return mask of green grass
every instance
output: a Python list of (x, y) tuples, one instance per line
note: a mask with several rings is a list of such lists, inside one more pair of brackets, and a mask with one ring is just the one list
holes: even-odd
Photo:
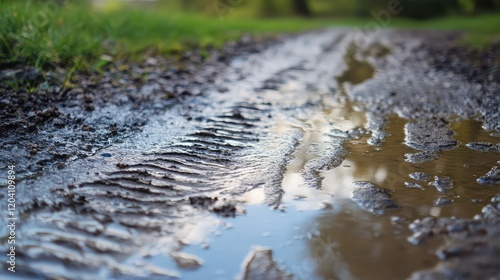
[(452, 16), (422, 21), (399, 19), (395, 20), (393, 26), (391, 23), (391, 27), (406, 28), (430, 29), (451, 30), (460, 30), (465, 32), (463, 43), (470, 46), (482, 47), (492, 42), (492, 40), (500, 40), (500, 13), (495, 13), (493, 14), (487, 14), (472, 16)]
[[(247, 20), (211, 18), (199, 15), (176, 15), (162, 11), (118, 8), (106, 11), (96, 11), (83, 4), (71, 4), (57, 9), (43, 10), (47, 8), (32, 1), (12, 1), (0, 7), (0, 64), (25, 64), (43, 68), (55, 65), (71, 65), (80, 60), (82, 67), (104, 64), (98, 59), (104, 54), (116, 58), (139, 58), (147, 49), (149, 53), (167, 54), (195, 46), (206, 47), (210, 46), (217, 47), (230, 40), (234, 40), (245, 33), (258, 34), (284, 32), (290, 32), (322, 26), (324, 23), (301, 20)], [(40, 16), (40, 14), (49, 14), (49, 16)]]
[[(189, 14), (176, 14), (166, 8), (150, 9), (127, 8), (120, 6), (97, 10), (93, 9), (88, 2), (75, 1), (61, 7), (44, 5), (37, 1), (3, 0), (0, 10), (0, 68), (18, 64), (30, 65), (44, 69), (56, 66), (83, 69), (95, 69), (105, 66), (108, 62), (108, 57), (140, 60), (146, 54), (171, 54), (191, 47), (218, 47), (229, 40), (233, 40), (247, 33), (260, 35), (284, 32), (293, 32), (308, 29), (332, 26), (364, 26), (370, 19), (346, 18), (335, 20), (325, 18), (309, 20), (298, 18), (262, 19), (240, 19), (229, 15), (222, 20), (217, 17)], [(493, 14), (476, 17), (451, 17), (426, 21), (415, 21), (399, 19), (393, 20), (389, 27), (448, 29), (459, 29), (468, 32), (467, 42), (477, 45), (483, 44), (500, 33), (500, 15)]]

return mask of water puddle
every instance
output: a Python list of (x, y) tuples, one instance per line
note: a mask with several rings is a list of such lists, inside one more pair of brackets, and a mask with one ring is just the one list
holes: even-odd
[[(340, 167), (323, 173), (325, 190), (329, 192), (329, 186), (334, 186), (336, 182), (351, 181), (369, 181), (385, 187), (394, 192), (394, 196), (402, 208), (408, 218), (415, 218), (422, 215), (445, 216), (454, 216), (462, 218), (470, 218), (479, 213), (485, 202), (500, 190), (491, 186), (485, 186), (476, 182), (477, 178), (485, 174), (495, 165), (499, 158), (498, 154), (475, 151), (464, 145), (470, 142), (487, 142), (498, 143), (498, 138), (492, 136), (481, 128), (481, 124), (476, 121), (465, 121), (452, 124), (452, 128), (456, 134), (455, 139), (461, 143), (458, 148), (446, 151), (440, 152), (438, 158), (429, 162), (416, 164), (406, 161), (405, 154), (418, 152), (404, 144), (404, 125), (409, 121), (396, 117), (390, 117), (386, 130), (390, 135), (382, 146), (371, 146), (366, 143), (368, 136), (347, 142), (346, 147), (350, 152)], [(454, 186), (453, 191), (448, 194), (442, 194), (427, 182), (414, 180), (409, 175), (416, 172), (423, 172), (432, 176), (446, 176), (451, 178)], [(437, 208), (433, 207), (433, 202), (440, 197), (447, 197), (454, 201), (449, 206)], [(411, 183), (418, 184), (424, 189), (407, 187), (405, 183)]]
[[(349, 130), (362, 126), (364, 119), (361, 112), (343, 106), (322, 111), (322, 125), (312, 125), (305, 131), (302, 144), (298, 148), (293, 160), (288, 167), (283, 184), (285, 201), (295, 209), (319, 209), (320, 202), (329, 201), (334, 209), (311, 212), (315, 220), (304, 227), (314, 225), (308, 230), (316, 233), (312, 238), (294, 243), (297, 248), (308, 247), (308, 252), (301, 262), (284, 262), (297, 269), (292, 272), (303, 279), (312, 279), (312, 273), (319, 279), (404, 279), (414, 271), (432, 267), (438, 260), (433, 254), (437, 244), (429, 243), (419, 246), (410, 245), (406, 239), (410, 234), (408, 223), (418, 218), (429, 216), (470, 218), (481, 212), (481, 208), (500, 190), (496, 187), (480, 185), (475, 179), (485, 174), (496, 164), (499, 158), (498, 154), (481, 152), (465, 147), (468, 142), (484, 142), (499, 143), (498, 138), (483, 130), (480, 122), (469, 120), (452, 123), (451, 127), (455, 133), (454, 138), (460, 143), (458, 148), (437, 153), (438, 158), (430, 162), (416, 164), (408, 162), (405, 154), (418, 152), (404, 144), (405, 136), (405, 125), (410, 121), (394, 116), (389, 117), (385, 130), (389, 135), (381, 146), (372, 146), (367, 144), (369, 135), (343, 142), (338, 140), (349, 152), (340, 166), (320, 173), (322, 180), (321, 189), (308, 188), (305, 184), (302, 171), (307, 162), (323, 156), (327, 150), (319, 143), (325, 143), (328, 139), (324, 138), (325, 125), (332, 131), (337, 126), (326, 120), (351, 120), (350, 124), (344, 123), (343, 128)], [(356, 181), (370, 181), (390, 190), (394, 200), (402, 207), (383, 216), (376, 216), (362, 210), (349, 199)], [(448, 176), (453, 182), (452, 190), (444, 194), (429, 184), (433, 179), (426, 182), (414, 180), (409, 175), (418, 172), (424, 172), (432, 176)], [(435, 203), (443, 198), (448, 198), (451, 203), (439, 206)], [(419, 184), (423, 189), (407, 187), (408, 183)], [(313, 124), (310, 120), (305, 123)], [(377, 276), (372, 275), (376, 270)]]
[[(307, 265), (303, 263), (309, 251), (307, 241), (316, 236), (317, 223), (314, 218), (320, 213), (316, 211), (302, 211), (292, 210), (285, 212), (277, 211), (262, 205), (247, 205), (246, 214), (233, 219), (225, 219), (223, 226), (204, 232), (205, 236), (204, 242), (193, 243), (182, 248), (182, 252), (187, 254), (196, 256), (202, 260), (203, 265), (197, 269), (183, 270), (179, 273), (180, 278), (185, 279), (234, 279), (241, 274), (242, 270), (241, 264), (252, 248), (261, 247), (273, 248), (273, 256), (277, 263), (290, 271), (300, 272)], [(151, 258), (151, 264), (177, 271), (177, 266), (169, 255), (160, 254)]]
[(341, 156), (340, 152), (335, 153), (334, 149), (341, 147), (343, 142), (348, 136), (347, 132), (362, 127), (366, 120), (364, 113), (357, 108), (348, 100), (344, 98), (335, 101), (324, 97), (321, 102), (323, 109), (316, 112), (313, 116), (308, 119), (298, 119), (297, 121), (303, 123), (301, 127), (303, 136), (284, 175), (282, 186), (284, 193), (284, 202), (292, 203), (301, 210), (322, 208), (327, 207), (332, 202), (331, 198), (334, 192), (326, 192), (318, 186), (314, 187), (310, 187), (312, 182), (308, 182), (308, 176), (307, 172), (310, 164), (317, 160), (331, 161), (335, 158)]
[[(358, 59), (356, 56), (358, 48), (354, 43), (351, 43), (347, 49), (344, 60), (348, 68), (339, 76), (336, 79), (338, 83), (342, 87), (344, 83), (348, 82), (352, 85), (357, 85), (374, 76), (375, 72), (375, 68), (371, 64), (366, 61)], [(388, 54), (389, 52), (386, 48), (385, 51), (377, 54), (377, 55), (382, 56)]]
[[(398, 220), (392, 220), (388, 217), (375, 216), (362, 210), (351, 201), (343, 200), (334, 205), (341, 209), (334, 212), (321, 214), (316, 217), (318, 237), (308, 240), (308, 257), (312, 275), (319, 279), (406, 279), (412, 271), (431, 267), (437, 260), (431, 249), (435, 248), (435, 244), (426, 244), (426, 246), (414, 246), (405, 241), (409, 233), (404, 223), (398, 224)], [(302, 279), (308, 279), (304, 273)]]
[[(482, 129), (480, 121), (451, 121), (450, 126), (458, 147), (433, 153), (430, 161), (410, 161), (408, 155), (420, 152), (406, 145), (409, 120), (394, 116), (372, 116), (363, 111), (362, 106), (348, 99), (349, 86), (363, 83), (375, 75), (375, 68), (360, 56), (382, 57), (391, 51), (380, 45), (370, 53), (363, 53), (352, 43), (344, 57), (347, 69), (335, 77), (338, 87), (321, 84), (315, 87), (307, 75), (318, 75), (304, 67), (295, 68), (298, 72), (282, 71), (280, 78), (292, 80), (287, 83), (276, 82), (255, 97), (243, 99), (248, 93), (241, 93), (243, 102), (232, 104), (226, 95), (221, 95), (215, 104), (219, 104), (198, 128), (177, 124), (178, 129), (187, 130), (180, 140), (161, 142), (162, 134), (155, 125), (141, 141), (146, 147), (155, 146), (155, 152), (138, 155), (124, 152), (119, 162), (108, 164), (107, 180), (93, 181), (61, 191), (79, 202), (84, 198), (96, 208), (79, 208), (67, 215), (51, 213), (48, 217), (70, 224), (77, 212), (80, 221), (95, 221), (87, 209), (97, 209), (105, 213), (95, 216), (105, 221), (106, 213), (118, 217), (116, 224), (106, 225), (106, 234), (115, 238), (117, 248), (114, 252), (126, 254), (124, 265), (113, 266), (117, 274), (128, 275), (130, 266), (138, 276), (179, 277), (183, 279), (234, 279), (242, 274), (242, 263), (255, 246), (270, 248), (278, 265), (301, 279), (406, 279), (413, 271), (433, 267), (438, 261), (435, 253), (437, 239), (415, 247), (406, 240), (410, 233), (408, 226), (413, 220), (427, 216), (471, 218), (499, 191), (500, 187), (480, 185), (476, 180), (500, 162), (499, 153), (483, 152), (467, 147), (470, 142), (500, 143), (500, 138)], [(399, 207), (379, 216), (363, 210), (351, 200), (356, 181), (367, 181), (387, 189)], [(370, 145), (370, 141), (380, 128), (386, 134), (379, 146)], [(150, 245), (131, 253), (122, 249), (135, 242)], [(93, 256), (95, 263), (110, 257), (100, 251)], [(217, 208), (211, 208), (215, 197), (229, 203)], [(54, 228), (37, 230), (36, 225), (32, 235), (47, 234)], [(90, 225), (82, 234), (83, 238), (96, 232)], [(232, 215), (220, 215), (226, 208)], [(101, 237), (102, 244), (107, 245), (107, 239)], [(251, 82), (250, 95), (256, 83)], [(69, 245), (81, 242), (70, 240)]]
[[(390, 190), (394, 199), (401, 207), (382, 217), (375, 216), (361, 210), (351, 201), (346, 200), (335, 203), (333, 207), (342, 207), (341, 212), (320, 214), (316, 219), (321, 238), (310, 241), (311, 256), (316, 262), (315, 273), (324, 279), (403, 279), (408, 277), (412, 271), (432, 267), (437, 260), (433, 255), (436, 244), (427, 244), (420, 246), (412, 246), (405, 240), (410, 233), (407, 228), (407, 223), (419, 218), (427, 216), (470, 218), (479, 213), (492, 196), (500, 191), (498, 187), (479, 185), (475, 179), (485, 174), (500, 159), (497, 153), (483, 153), (467, 148), (466, 143), (476, 141), (487, 141), (495, 143), (499, 141), (481, 128), (481, 123), (474, 121), (465, 121), (454, 123), (452, 127), (456, 134), (455, 139), (462, 143), (458, 148), (441, 152), (437, 160), (419, 164), (408, 163), (404, 155), (415, 151), (404, 144), (404, 126), (408, 121), (394, 116), (390, 118), (386, 130), (391, 134), (381, 147), (367, 145), (368, 136), (346, 142), (345, 146), (350, 152), (340, 167), (322, 173), (324, 192), (333, 193), (342, 185), (351, 185), (350, 189), (354, 189), (353, 181), (370, 181)], [(408, 176), (415, 172), (425, 172), (432, 176), (449, 176), (453, 181), (453, 189), (449, 194), (443, 195), (427, 182), (415, 181)], [(451, 204), (444, 206), (435, 206), (436, 201), (442, 197), (450, 198)], [(405, 182), (420, 184), (426, 190), (406, 187)], [(322, 251), (325, 246), (332, 249), (327, 257), (316, 252)], [(372, 275), (374, 271), (378, 272), (376, 278)]]
[[(435, 241), (418, 246), (411, 245), (406, 238), (411, 235), (407, 225), (415, 219), (429, 216), (471, 218), (480, 212), (482, 207), (500, 190), (492, 186), (482, 186), (475, 181), (499, 161), (499, 154), (479, 152), (465, 146), (470, 142), (487, 142), (498, 143), (498, 138), (483, 130), (480, 122), (471, 120), (451, 123), (451, 127), (459, 144), (457, 148), (440, 152), (434, 161), (416, 164), (408, 162), (404, 154), (419, 152), (405, 145), (405, 125), (410, 121), (394, 116), (389, 117), (385, 130), (390, 134), (381, 146), (367, 145), (368, 133), (357, 139), (348, 139), (337, 134), (332, 137), (332, 131), (346, 131), (362, 127), (366, 119), (361, 112), (353, 108), (351, 103), (342, 103), (342, 106), (333, 106), (303, 121), (303, 137), (287, 169), (282, 183), (286, 212), (272, 211), (261, 205), (248, 206), (246, 215), (231, 221), (231, 228), (223, 231), (210, 248), (210, 253), (197, 247), (187, 247), (185, 251), (210, 258), (209, 267), (232, 267), (231, 271), (208, 271), (203, 269), (189, 274), (194, 276), (209, 273), (216, 279), (231, 279), (224, 276), (239, 274), (241, 261), (253, 245), (267, 246), (273, 249), (275, 260), (300, 279), (405, 279), (414, 271), (432, 267), (439, 261), (433, 253), (438, 245)], [(354, 187), (352, 183), (360, 180), (372, 182), (390, 190), (395, 200), (401, 207), (383, 216), (376, 216), (362, 210), (348, 198)], [(320, 172), (321, 188), (312, 188), (307, 186), (303, 171), (309, 162), (325, 156), (331, 145), (344, 146), (349, 152), (339, 167)], [(443, 194), (430, 184), (433, 178), (426, 182), (412, 179), (410, 175), (417, 172), (426, 173), (432, 176), (448, 176), (453, 182), (453, 189)], [(443, 197), (451, 200), (450, 204), (436, 207), (436, 201)], [(422, 188), (410, 188), (407, 183), (419, 184)], [(325, 201), (329, 202), (331, 207), (325, 207)], [(235, 263), (229, 265), (228, 260)]]
[[(388, 136), (380, 146), (368, 145), (371, 134), (366, 130), (368, 116), (356, 104), (347, 98), (345, 84), (360, 84), (374, 75), (374, 67), (356, 57), (356, 45), (351, 45), (345, 58), (348, 68), (336, 79), (340, 86), (337, 98), (327, 94), (323, 95), (318, 109), (305, 117), (300, 114), (289, 120), (276, 123), (268, 132), (276, 135), (291, 130), (298, 130), (301, 136), (288, 164), (282, 181), (283, 197), (281, 210), (272, 210), (261, 204), (265, 198), (264, 190), (257, 188), (245, 194), (246, 215), (227, 221), (228, 225), (210, 234), (209, 246), (188, 245), (182, 251), (201, 257), (205, 264), (197, 270), (183, 271), (182, 276), (186, 279), (208, 278), (213, 279), (232, 279), (241, 273), (241, 262), (254, 246), (266, 246), (272, 249), (275, 260), (287, 270), (300, 279), (405, 279), (414, 271), (431, 267), (438, 262), (434, 252), (438, 244), (434, 241), (418, 246), (411, 245), (406, 238), (411, 235), (407, 225), (415, 219), (428, 216), (470, 218), (479, 213), (481, 209), (500, 189), (493, 186), (483, 186), (475, 180), (489, 171), (499, 160), (498, 153), (482, 152), (468, 148), (466, 144), (472, 142), (498, 143), (500, 139), (481, 128), (481, 123), (473, 120), (451, 122), (450, 126), (459, 145), (453, 149), (437, 152), (433, 160), (419, 163), (410, 162), (406, 155), (419, 152), (405, 144), (405, 126), (411, 121), (395, 116), (388, 116), (381, 125)], [(368, 181), (388, 189), (400, 208), (378, 217), (361, 209), (350, 199), (356, 181)], [(432, 185), (436, 175), (452, 182), (452, 187), (444, 191)], [(386, 55), (386, 49), (382, 49), (381, 55)], [(176, 267), (170, 259), (170, 267)]]

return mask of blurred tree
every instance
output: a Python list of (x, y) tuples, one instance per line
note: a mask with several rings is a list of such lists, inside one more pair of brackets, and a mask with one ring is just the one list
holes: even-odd
[(194, 7), (198, 4), (196, 0), (185, 0), (181, 1), (181, 7), (183, 11), (189, 11), (193, 10), (193, 6)]
[(293, 8), (295, 13), (301, 16), (305, 16), (308, 17), (312, 15), (307, 0), (291, 0), (292, 2)]
[(456, 0), (456, 2), (454, 1), (455, 5), (451, 6), (456, 10), (458, 9), (461, 13), (471, 14), (479, 12), (490, 12), (496, 10), (500, 10), (500, 0)]
[(475, 10), (475, 1), (473, 0), (458, 0), (458, 3), (461, 10), (462, 11), (468, 14), (472, 14)]
[(370, 2), (370, 0), (358, 0), (357, 3), (357, 12), (358, 16), (365, 16), (368, 14), (371, 7)]
[(357, 0), (357, 14), (360, 16), (371, 16), (371, 13), (379, 11), (383, 9), (387, 9), (387, 6), (389, 1), (387, 0)]
[(261, 1), (260, 10), (260, 15), (266, 17), (270, 17), (275, 16), (278, 14), (278, 10), (274, 2), (275, 1), (267, 0), (263, 0)]
[(403, 10), (401, 14), (402, 16), (407, 17), (418, 19), (425, 19), (442, 16), (446, 15), (448, 12), (452, 3), (457, 1), (455, 0), (443, 0), (439, 1), (431, 0), (421, 0), (417, 1), (411, 0), (400, 0)]
[(491, 11), (495, 9), (495, 1), (493, 0), (476, 0), (475, 2), (475, 6), (480, 10)]

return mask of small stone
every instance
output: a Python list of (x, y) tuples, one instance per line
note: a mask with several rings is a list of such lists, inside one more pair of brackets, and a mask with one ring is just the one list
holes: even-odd
[(417, 245), (428, 239), (441, 240), (441, 244), (434, 253), (439, 257), (439, 262), (432, 268), (416, 272), (408, 279), (496, 279), (500, 271), (500, 261), (497, 256), (500, 248), (500, 221), (498, 217), (484, 218), (476, 217), (472, 219), (442, 218), (427, 218), (415, 221), (410, 227), (414, 234), (407, 240), (411, 243)]
[(437, 207), (441, 207), (445, 206), (450, 205), (453, 203), (453, 199), (451, 199), (447, 197), (438, 197), (433, 203), (433, 205)]
[(381, 215), (385, 214), (387, 209), (395, 209), (400, 207), (392, 200), (392, 197), (389, 191), (385, 189), (379, 187), (369, 182), (364, 182), (361, 181), (353, 183), (359, 187), (353, 191), (352, 200), (356, 203), (363, 209), (373, 214), (377, 215)]
[(438, 158), (439, 156), (436, 152), (424, 151), (423, 152), (411, 153), (406, 153), (405, 155), (406, 159), (404, 159), (408, 162), (416, 164), (421, 163), (429, 162), (434, 160)]
[(498, 166), (494, 166), (488, 173), (484, 175), (477, 179), (477, 182), (484, 185), (496, 185), (500, 184), (500, 167)]
[(424, 119), (407, 123), (405, 126), (405, 144), (412, 148), (423, 151), (440, 151), (453, 149), (458, 147), (458, 142), (453, 137), (453, 132), (449, 124), (446, 120), (442, 119), (430, 118), (432, 119)]
[(445, 192), (445, 191), (453, 188), (453, 182), (451, 178), (447, 176), (435, 176), (434, 179), (434, 181), (428, 184), (434, 186), (438, 191), (442, 193)]
[(84, 93), (84, 89), (83, 88), (77, 87), (78, 88), (74, 88), (69, 91), (69, 94), (75, 95), (82, 94)]
[(391, 216), (391, 223), (394, 225), (402, 225), (406, 223), (406, 219), (402, 217), (398, 216)]
[(123, 163), (117, 163), (116, 166), (121, 169), (128, 167), (130, 165)]
[(352, 139), (359, 139), (364, 135), (366, 131), (362, 128), (354, 128), (347, 131), (347, 133), (348, 137)]
[(423, 172), (416, 172), (409, 174), (409, 176), (412, 179), (425, 182), (429, 181), (432, 177), (430, 174)]
[(500, 144), (495, 144), (487, 142), (471, 142), (466, 144), (467, 147), (473, 150), (484, 152), (500, 152)]
[(209, 210), (220, 216), (228, 218), (231, 217), (235, 217), (237, 212), (237, 208), (233, 204), (226, 202), (220, 202), (222, 203), (217, 203)]
[(472, 198), (469, 200), (473, 203), (481, 203), (484, 201), (482, 199), (478, 198)]
[(290, 280), (295, 278), (292, 274), (280, 268), (276, 262), (273, 258), (272, 251), (271, 249), (263, 248), (258, 248), (251, 251), (242, 264), (243, 270), (241, 279), (247, 280), (273, 279), (278, 280)]
[(179, 267), (185, 269), (195, 269), (200, 267), (203, 263), (201, 259), (196, 256), (185, 253), (179, 252), (172, 252), (171, 255), (174, 260)]
[(486, 219), (498, 219), (500, 216), (500, 211), (491, 204), (487, 204), (481, 211), (482, 217)]
[(204, 208), (208, 207), (212, 205), (218, 201), (218, 199), (217, 197), (213, 198), (205, 196), (198, 196), (194, 197), (189, 197), (189, 203), (195, 207), (199, 207)]
[(418, 245), (420, 244), (428, 238), (428, 235), (423, 232), (416, 232), (411, 236), (407, 238), (407, 241), (412, 244), (414, 245)]
[(407, 188), (414, 188), (424, 190), (426, 189), (421, 185), (417, 183), (410, 182), (406, 182), (404, 183)]
[(150, 66), (154, 66), (158, 65), (158, 60), (156, 58), (150, 57), (148, 59), (147, 57), (146, 64), (146, 65)]

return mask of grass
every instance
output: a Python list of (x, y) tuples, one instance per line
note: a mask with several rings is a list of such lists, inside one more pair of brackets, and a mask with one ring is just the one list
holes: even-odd
[(500, 13), (494, 13), (492, 14), (487, 14), (472, 16), (451, 16), (423, 21), (408, 20), (402, 19), (398, 19), (394, 21), (394, 25), (391, 24), (391, 27), (429, 29), (454, 30), (460, 30), (465, 32), (463, 43), (470, 46), (481, 47), (485, 46), (492, 42), (492, 40), (500, 40)]
[(106, 64), (99, 58), (109, 56), (116, 58), (140, 57), (146, 50), (150, 53), (167, 54), (182, 50), (187, 47), (197, 46), (206, 47), (210, 46), (217, 47), (230, 40), (234, 40), (245, 33), (258, 34), (278, 32), (289, 32), (318, 27), (323, 24), (301, 20), (248, 20), (210, 18), (199, 15), (182, 14), (184, 15), (167, 14), (163, 11), (118, 8), (118, 9), (96, 11), (82, 3), (74, 3), (50, 9), (33, 1), (11, 1), (6, 5), (0, 6), (0, 64), (24, 64), (42, 68), (58, 65), (72, 65), (81, 60), (81, 66), (85, 68)]
[[(121, 6), (96, 10), (86, 1), (73, 1), (63, 6), (43, 4), (39, 1), (29, 0), (24, 1), (12, 0), (3, 0), (0, 10), (0, 68), (19, 64), (30, 65), (43, 69), (59, 66), (64, 66), (74, 70), (97, 69), (103, 67), (112, 59), (123, 58), (140, 60), (146, 54), (171, 54), (192, 47), (217, 47), (230, 40), (234, 40), (246, 33), (253, 34), (266, 34), (282, 32), (291, 32), (329, 26), (364, 26), (370, 19), (347, 18), (335, 20), (325, 18), (309, 20), (298, 18), (261, 19), (227, 17), (222, 20), (218, 18), (192, 14), (175, 14), (164, 9), (128, 9)], [(500, 35), (500, 15), (493, 14), (476, 17), (450, 17), (426, 21), (415, 21), (399, 19), (393, 20), (389, 27), (455, 29), (467, 31), (467, 43), (478, 45), (484, 44), (493, 37)]]

